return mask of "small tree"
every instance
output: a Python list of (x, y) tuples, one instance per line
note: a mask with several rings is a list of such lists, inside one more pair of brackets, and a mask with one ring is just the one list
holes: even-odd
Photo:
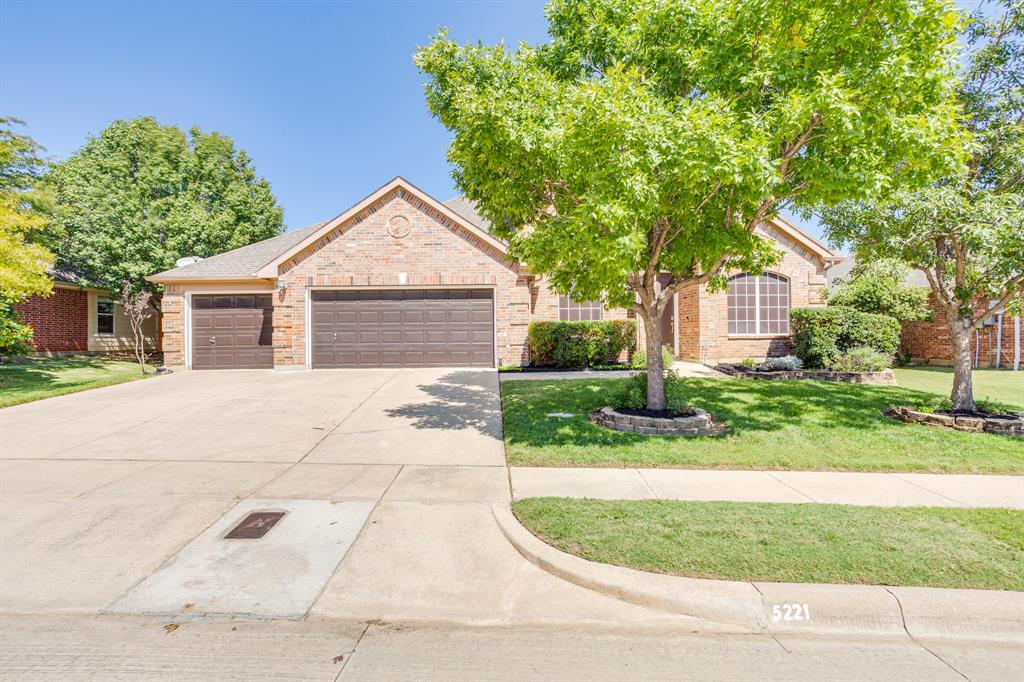
[(880, 260), (856, 265), (848, 278), (836, 280), (837, 288), (826, 297), (829, 305), (844, 306), (864, 312), (889, 316), (903, 322), (929, 319), (932, 312), (928, 304), (928, 289), (906, 285), (906, 280), (910, 270), (902, 262), (890, 260)]
[(19, 119), (0, 117), (0, 356), (22, 355), (32, 351), (30, 343), (33, 332), (30, 326), (22, 323), (14, 308), (15, 304), (32, 295), (47, 295), (52, 289), (52, 281), (47, 271), (54, 257), (42, 243), (49, 234), (49, 223), (42, 209), (45, 204), (44, 198), (35, 188), (36, 181), (46, 168), (46, 162), (41, 157), (42, 148), (30, 137), (16, 132), (15, 126), (23, 124)]
[(126, 282), (121, 291), (121, 300), (124, 312), (129, 321), (133, 336), (133, 352), (140, 365), (141, 373), (148, 374), (146, 365), (149, 355), (146, 351), (145, 344), (144, 323), (152, 314), (152, 294), (148, 291), (133, 287), (131, 283)]
[(582, 300), (601, 299), (609, 306), (633, 308), (645, 325), (648, 365), (647, 408), (663, 409), (665, 401), (660, 321), (675, 293), (690, 284), (723, 289), (728, 271), (760, 272), (780, 257), (770, 241), (756, 234), (760, 226), (784, 207), (806, 208), (869, 195), (891, 185), (897, 175), (921, 182), (948, 168), (953, 158), (949, 139), (958, 135), (952, 98), (952, 71), (957, 15), (947, 0), (907, 0), (824, 2), (813, 0), (718, 0), (713, 2), (644, 0), (554, 0), (547, 8), (551, 43), (534, 48), (523, 45), (511, 53), (502, 46), (457, 45), (443, 32), (416, 53), (415, 62), (427, 76), (427, 107), (455, 135), (448, 152), (457, 184), (533, 272), (547, 276), (554, 289)]
[(962, 123), (968, 140), (965, 145), (969, 158), (964, 169), (922, 189), (901, 189), (879, 201), (849, 203), (824, 211), (823, 217), (833, 241), (853, 244), (859, 259), (895, 256), (926, 275), (932, 295), (944, 312), (953, 344), (954, 374), (951, 398), (955, 410), (976, 411), (972, 382), (971, 340), (989, 314), (988, 301), (995, 300), (997, 309), (1020, 310), (1024, 305), (1024, 5), (1007, 1), (1000, 16), (989, 20), (981, 11), (973, 17), (964, 38), (970, 50), (962, 75), (959, 96), (966, 113)]

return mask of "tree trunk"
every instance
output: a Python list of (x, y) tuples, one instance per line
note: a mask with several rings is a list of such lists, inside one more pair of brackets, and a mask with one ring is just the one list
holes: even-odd
[(664, 369), (662, 360), (661, 317), (663, 310), (642, 308), (641, 313), (645, 331), (647, 360), (647, 410), (663, 410), (666, 406), (664, 379)]
[(974, 332), (973, 328), (964, 326), (963, 320), (958, 317), (951, 317), (949, 323), (952, 340), (954, 360), (954, 374), (951, 395), (954, 410), (977, 411), (973, 395), (972, 373), (971, 337)]

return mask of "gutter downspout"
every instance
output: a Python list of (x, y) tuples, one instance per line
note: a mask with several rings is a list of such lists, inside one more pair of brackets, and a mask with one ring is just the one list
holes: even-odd
[(1021, 351), (1021, 317), (1017, 314), (1014, 318), (1014, 354), (1013, 371), (1020, 371)]

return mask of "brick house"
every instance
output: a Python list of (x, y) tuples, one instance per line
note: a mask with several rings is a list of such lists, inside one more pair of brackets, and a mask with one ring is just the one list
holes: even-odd
[[(977, 302), (977, 311), (991, 310), (984, 326), (975, 333), (972, 339), (972, 350), (975, 367), (1004, 368), (1019, 369), (1022, 357), (1022, 318), (993, 309), (995, 301), (983, 301)], [(929, 304), (933, 314), (930, 320), (904, 322), (901, 328), (900, 353), (911, 358), (914, 363), (948, 366), (953, 365), (953, 347), (945, 312), (936, 300), (933, 294), (929, 294)], [(855, 266), (855, 261), (851, 258), (839, 264), (828, 273), (829, 287), (837, 286), (836, 281), (849, 275)], [(905, 283), (908, 287), (930, 289), (927, 279), (921, 271), (912, 270), (908, 273)]]
[[(50, 273), (53, 279), (53, 290), (48, 296), (31, 296), (13, 306), (21, 320), (33, 328), (32, 343), (37, 354), (48, 355), (79, 353), (120, 353), (132, 351), (133, 337), (129, 322), (120, 304), (112, 300), (109, 291), (93, 286), (83, 274), (64, 268), (55, 268)], [(144, 323), (147, 347), (151, 350), (159, 348), (159, 323), (155, 312)]]
[[(534, 320), (625, 319), (633, 313), (590, 302), (577, 303), (552, 291), (543, 279), (508, 257), (506, 244), (489, 234), (489, 225), (461, 198), (441, 203), (402, 178), (396, 178), (333, 219), (152, 276), (148, 280), (164, 285), (162, 325), (163, 349), (167, 365), (191, 368), (307, 368), (403, 366), (488, 366), (528, 363), (527, 326)], [(841, 258), (796, 228), (780, 220), (764, 225), (761, 232), (778, 244), (784, 259), (775, 271), (758, 277), (735, 273), (728, 293), (710, 294), (701, 286), (682, 291), (665, 318), (665, 338), (678, 357), (709, 362), (788, 352), (790, 307), (821, 304), (826, 269)]]

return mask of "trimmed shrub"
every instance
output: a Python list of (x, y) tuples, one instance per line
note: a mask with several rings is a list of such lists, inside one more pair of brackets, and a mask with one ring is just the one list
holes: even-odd
[(634, 320), (606, 320), (602, 321), (537, 321), (530, 324), (528, 330), (528, 341), (532, 364), (536, 366), (553, 366), (563, 368), (582, 368), (615, 362), (623, 351), (631, 351), (635, 348), (636, 324)]
[(747, 358), (742, 361), (738, 364), (743, 367), (752, 369), (757, 367), (760, 364), (759, 361), (754, 358)]
[(839, 372), (878, 372), (890, 368), (893, 360), (892, 356), (878, 351), (872, 348), (864, 346), (860, 346), (851, 349), (837, 358), (829, 365), (829, 369)]
[[(632, 364), (632, 368), (642, 370), (647, 368), (647, 358), (645, 350), (641, 349), (633, 353)], [(675, 360), (671, 350), (668, 346), (662, 346), (662, 365), (665, 370), (671, 368)]]
[(804, 364), (800, 358), (792, 355), (786, 355), (788, 356), (774, 357), (767, 358), (763, 364), (764, 369), (772, 371), (792, 371), (802, 369)]
[(793, 345), (795, 354), (809, 367), (820, 368), (830, 367), (842, 355), (851, 349), (863, 346), (890, 356), (894, 355), (899, 345), (900, 323), (893, 318), (887, 316), (861, 312), (853, 309), (839, 306), (797, 308), (791, 312)]

